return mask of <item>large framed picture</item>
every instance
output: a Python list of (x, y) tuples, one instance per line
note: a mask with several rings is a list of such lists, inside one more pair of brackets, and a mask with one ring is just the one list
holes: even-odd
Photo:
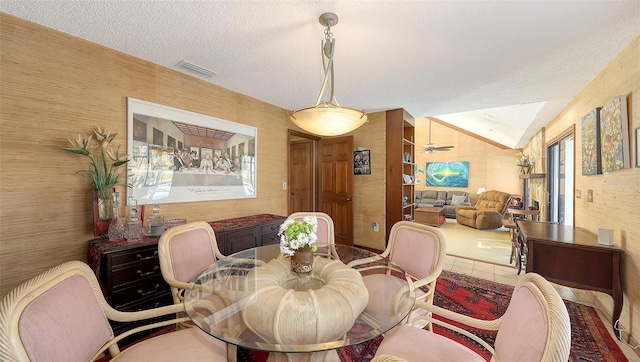
[(465, 162), (426, 162), (426, 185), (429, 186), (464, 187), (468, 187), (469, 177), (469, 162), (463, 161)]
[[(128, 153), (132, 158), (127, 174), (129, 186), (128, 195), (136, 199), (139, 204), (153, 204), (251, 198), (256, 197), (257, 189), (257, 160), (255, 152), (257, 148), (257, 128), (192, 112), (153, 103), (133, 98), (128, 98)], [(249, 145), (244, 153), (245, 147), (234, 147), (240, 144)], [(231, 150), (222, 154), (214, 150)], [(241, 148), (243, 153), (237, 153)]]
[(630, 156), (628, 120), (626, 95), (619, 95), (603, 106), (600, 112), (601, 161), (603, 172), (615, 171), (630, 168)]
[(600, 135), (600, 107), (598, 107), (586, 114), (582, 119), (582, 175), (594, 175), (602, 173)]

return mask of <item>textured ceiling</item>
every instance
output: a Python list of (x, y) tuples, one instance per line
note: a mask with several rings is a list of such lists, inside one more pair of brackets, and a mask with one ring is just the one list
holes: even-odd
[[(290, 110), (309, 107), (315, 103), (323, 77), (320, 45), (324, 35), (317, 18), (324, 12), (335, 12), (341, 20), (332, 30), (336, 41), (335, 65), (336, 79), (336, 96), (341, 105), (370, 112), (401, 107), (416, 117), (432, 116), (507, 146), (517, 148), (526, 144), (535, 131), (546, 124), (600, 72), (614, 57), (640, 33), (640, 1), (257, 1), (147, 1), (143, 0), (97, 1), (0, 1), (0, 10), (170, 68), (178, 69), (207, 81)], [(183, 59), (219, 73), (207, 78), (175, 66)]]

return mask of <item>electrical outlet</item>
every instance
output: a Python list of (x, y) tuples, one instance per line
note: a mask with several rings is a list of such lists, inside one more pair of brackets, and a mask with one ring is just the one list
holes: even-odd
[(373, 228), (374, 232), (379, 232), (379, 224), (377, 222), (373, 222)]
[(282, 187), (283, 190), (287, 190), (287, 182), (283, 182)]

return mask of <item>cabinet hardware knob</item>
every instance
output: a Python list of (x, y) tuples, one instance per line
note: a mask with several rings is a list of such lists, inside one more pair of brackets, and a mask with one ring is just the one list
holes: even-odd
[(150, 291), (146, 292), (145, 293), (142, 289), (136, 290), (138, 291), (136, 292), (142, 296), (144, 296), (157, 292), (157, 291), (160, 286), (159, 284), (155, 284), (154, 289)]
[(156, 272), (159, 268), (159, 266), (155, 265), (157, 266), (154, 266), (153, 270), (149, 272), (145, 273), (144, 274), (141, 270), (137, 270), (136, 273), (141, 277), (145, 277), (151, 275), (156, 274)]

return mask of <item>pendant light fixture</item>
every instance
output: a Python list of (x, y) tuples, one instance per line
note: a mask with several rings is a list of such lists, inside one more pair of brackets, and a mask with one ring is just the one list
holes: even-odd
[[(322, 55), (324, 71), (325, 75), (319, 96), (314, 106), (293, 112), (290, 116), (291, 121), (301, 128), (312, 133), (323, 136), (334, 136), (344, 134), (352, 131), (363, 125), (367, 120), (367, 116), (364, 112), (353, 109), (340, 106), (335, 97), (333, 62), (335, 46), (335, 40), (331, 31), (331, 27), (336, 25), (338, 21), (337, 15), (333, 13), (324, 13), (318, 18), (321, 25), (326, 26), (325, 32), (325, 38), (322, 42)], [(326, 101), (323, 100), (325, 91), (328, 87), (330, 90), (330, 98)]]

